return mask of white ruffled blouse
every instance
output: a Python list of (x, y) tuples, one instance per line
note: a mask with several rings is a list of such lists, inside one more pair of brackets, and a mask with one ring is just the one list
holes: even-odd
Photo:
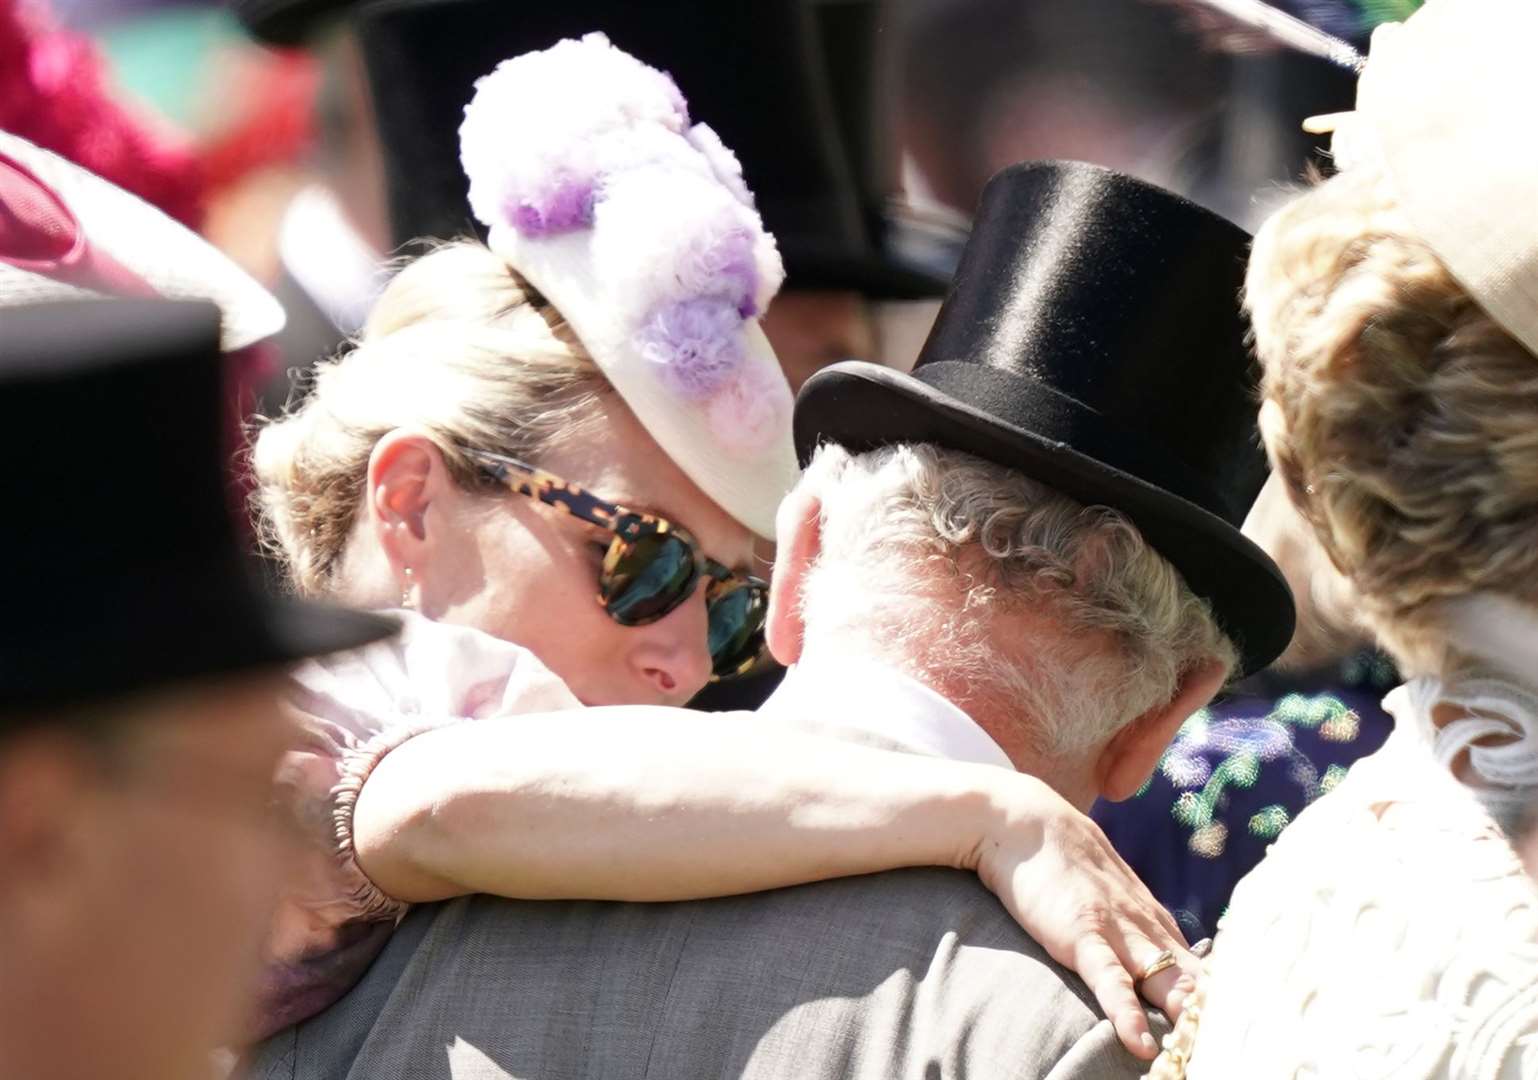
[(448, 724), (581, 707), (567, 686), (528, 650), (470, 628), (435, 622), (411, 611), (399, 611), (403, 629), (397, 637), (356, 651), (313, 659), (294, 669), (289, 682), (287, 707), (300, 726), (300, 742), (285, 756), (278, 775), (278, 799), (295, 815), (305, 847), (292, 885), (282, 896), (266, 950), (266, 965), (252, 1037), (260, 1038), (316, 1013), (350, 990), (382, 948), (407, 906), (378, 890), (357, 865), (353, 849), (352, 812), (357, 795), (372, 770), (385, 755), (418, 733)]
[[(1239, 884), (1223, 919), (1191, 1015), (1167, 1041), (1168, 1050), (1151, 1076), (1185, 1075), (1195, 1080), (1378, 1080), (1512, 1080), (1538, 1078), (1538, 886), (1527, 874), (1507, 834), (1538, 793), (1538, 697), (1509, 681), (1482, 678), (1451, 685), (1420, 678), (1390, 693), (1384, 705), (1396, 718), (1396, 729), (1381, 751), (1357, 763), (1337, 789), (1301, 813), (1258, 867)], [(1470, 712), (1439, 729), (1431, 718), (1441, 704)]]

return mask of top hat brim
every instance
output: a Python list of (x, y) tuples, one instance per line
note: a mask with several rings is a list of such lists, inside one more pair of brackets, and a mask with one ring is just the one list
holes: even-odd
[(820, 443), (835, 443), (857, 453), (899, 443), (930, 443), (965, 452), (1010, 467), (1085, 505), (1105, 505), (1126, 515), (1147, 541), (1180, 572), (1190, 589), (1210, 603), (1215, 616), (1240, 653), (1239, 675), (1248, 675), (1272, 663), (1292, 638), (1295, 618), (1291, 592), (1274, 562), (1231, 523), (1183, 498), (1075, 450), (1062, 442), (997, 418), (911, 376), (877, 365), (851, 360), (815, 373), (798, 396), (794, 419), (796, 451), (804, 465)]
[(271, 660), (281, 665), (317, 656), (359, 648), (393, 636), (400, 629), (397, 621), (390, 616), (281, 597), (264, 597), (263, 602)]
[[(89, 601), (92, 616), (30, 640), (8, 641), (3, 648), (11, 662), (0, 675), (0, 698), (9, 712), (74, 706), (188, 683), (261, 672), (276, 672), (307, 658), (358, 648), (393, 636), (400, 628), (392, 617), (268, 594), (260, 589), (243, 560), (231, 556), (190, 563), (182, 561), (136, 575), (122, 574), (111, 587), (91, 597), (66, 597), (78, 607)], [(81, 663), (89, 657), (106, 657), (99, 662)]]

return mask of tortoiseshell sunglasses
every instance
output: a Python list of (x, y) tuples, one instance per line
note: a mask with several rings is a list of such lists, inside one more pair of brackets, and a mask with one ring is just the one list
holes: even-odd
[(734, 571), (705, 556), (697, 541), (686, 529), (654, 515), (631, 511), (597, 496), (577, 485), (512, 458), (466, 448), (465, 453), (478, 464), (486, 478), (517, 493), (526, 495), (613, 534), (598, 577), (598, 602), (613, 620), (623, 626), (640, 626), (660, 620), (690, 598), (702, 579), (706, 582), (709, 650), (713, 668), (712, 681), (722, 681), (750, 672), (762, 655), (768, 588), (764, 580)]

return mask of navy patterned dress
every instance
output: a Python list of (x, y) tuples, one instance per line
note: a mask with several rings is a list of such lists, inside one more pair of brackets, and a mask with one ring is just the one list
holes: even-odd
[(1190, 941), (1212, 936), (1236, 883), (1260, 861), (1268, 846), (1305, 806), (1340, 782), (1353, 762), (1380, 749), (1393, 723), (1381, 707), (1381, 698), (1400, 681), (1392, 663), (1380, 654), (1364, 651), (1327, 670), (1304, 673), (1262, 672), (1187, 720), (1142, 791), (1122, 803), (1098, 802), (1091, 813), (1117, 849), (1176, 918)]

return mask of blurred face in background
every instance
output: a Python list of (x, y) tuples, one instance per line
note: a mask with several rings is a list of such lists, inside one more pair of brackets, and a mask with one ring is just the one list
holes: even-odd
[(0, 739), (0, 971), (0, 1076), (172, 1079), (208, 1076), (212, 1049), (238, 1038), (251, 997), (264, 932), (291, 848), (292, 828), (271, 815), (271, 778), (286, 738), (277, 710), (278, 677), (266, 675), (209, 682), (105, 706), (64, 719), (45, 718)]
[(776, 296), (761, 324), (776, 353), (793, 392), (798, 392), (810, 375), (833, 363), (851, 359), (877, 363), (905, 372), (911, 370), (938, 312), (940, 300), (873, 301), (854, 291), (824, 290), (789, 290)]
[[(815, 372), (840, 361), (859, 360), (910, 371), (939, 307), (938, 301), (874, 302), (853, 290), (784, 290), (774, 299), (760, 323), (779, 360), (794, 395)], [(773, 563), (774, 544), (767, 540), (757, 540), (755, 549), (759, 563)]]
[(833, 363), (851, 359), (879, 362), (875, 329), (862, 294), (851, 291), (823, 290), (786, 290), (776, 297), (761, 321), (763, 329), (779, 359), (794, 394), (814, 372)]
[(350, 31), (340, 27), (324, 38), (315, 51), (321, 60), (322, 80), (315, 105), (317, 131), (315, 164), (322, 180), (330, 188), (354, 229), (378, 253), (390, 251), (391, 239), (383, 157), (363, 63), (356, 40)]

